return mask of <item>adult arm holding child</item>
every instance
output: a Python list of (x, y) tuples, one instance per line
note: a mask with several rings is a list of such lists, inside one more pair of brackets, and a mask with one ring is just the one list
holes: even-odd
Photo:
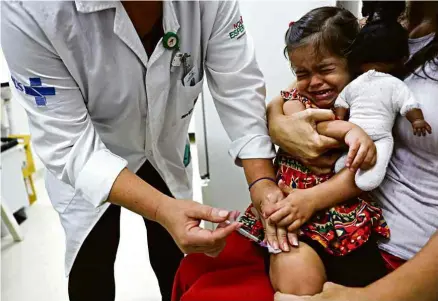
[(284, 101), (281, 96), (277, 96), (268, 104), (267, 113), (269, 132), (273, 142), (288, 153), (299, 159), (305, 165), (311, 167), (312, 171), (319, 173), (327, 173), (331, 171), (333, 166), (341, 154), (333, 153), (327, 156), (323, 155), (327, 150), (340, 147), (342, 144), (335, 139), (320, 135), (316, 130), (316, 126), (317, 122), (334, 120), (335, 116), (331, 110), (313, 109), (304, 110), (291, 115), (285, 115), (283, 108)]
[(275, 249), (281, 249), (286, 252), (289, 251), (289, 244), (293, 245), (297, 243), (297, 238), (295, 234), (287, 232), (286, 228), (267, 223), (266, 223), (262, 213), (269, 209), (284, 198), (283, 192), (280, 189), (275, 182), (275, 173), (271, 159), (248, 159), (246, 160), (242, 160), (242, 164), (244, 167), (245, 174), (248, 184), (251, 185), (250, 190), (250, 194), (253, 205), (259, 213), (260, 217), (265, 229), (265, 237), (269, 244)]
[[(376, 150), (373, 142), (364, 131), (354, 124), (341, 120), (327, 121), (316, 124), (316, 135), (320, 134), (326, 137), (340, 141), (344, 141), (350, 148), (347, 163), (351, 170), (344, 170), (330, 180), (326, 182), (308, 189), (293, 190), (280, 181), (280, 187), (289, 196), (264, 212), (269, 216), (270, 223), (275, 224), (280, 227), (287, 226), (289, 231), (294, 231), (309, 219), (316, 212), (333, 206), (360, 194), (361, 192), (354, 183), (354, 172), (359, 166), (362, 168), (368, 168), (374, 165), (376, 161)], [(305, 109), (304, 105), (299, 101), (295, 100), (290, 100), (284, 103), (283, 110), (286, 115), (298, 114)]]

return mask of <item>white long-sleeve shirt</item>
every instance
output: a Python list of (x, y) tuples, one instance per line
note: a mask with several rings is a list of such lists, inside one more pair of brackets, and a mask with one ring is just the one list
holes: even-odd
[(171, 69), (171, 63), (176, 51), (165, 49), (160, 41), (149, 58), (123, 6), (119, 1), (25, 2), (2, 2), (1, 31), (1, 43), (16, 89), (15, 97), (27, 110), (32, 138), (37, 153), (48, 169), (47, 188), (54, 207), (60, 214), (67, 237), (66, 268), (68, 272), (80, 246), (91, 229), (109, 205), (100, 205), (105, 201), (118, 174), (126, 166), (134, 172), (147, 160), (156, 168), (176, 198), (191, 198), (191, 167), (184, 164), (188, 128), (196, 98), (201, 91), (205, 74), (209, 80), (209, 87), (223, 124), (231, 140), (230, 154), (236, 160), (250, 158), (271, 158), (275, 156), (267, 128), (265, 116), (265, 89), (262, 75), (257, 65), (251, 39), (246, 33), (237, 2), (163, 2), (163, 31), (178, 33), (181, 52), (190, 53), (196, 71), (194, 87), (183, 85), (183, 67)]

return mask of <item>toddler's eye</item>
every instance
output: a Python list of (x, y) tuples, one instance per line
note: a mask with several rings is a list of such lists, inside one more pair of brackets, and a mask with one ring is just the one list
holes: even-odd
[(295, 74), (297, 78), (298, 79), (302, 79), (306, 78), (309, 74), (308, 72), (300, 71), (296, 71)]
[(327, 74), (332, 72), (336, 69), (332, 67), (333, 68), (324, 68), (319, 71), (323, 74)]

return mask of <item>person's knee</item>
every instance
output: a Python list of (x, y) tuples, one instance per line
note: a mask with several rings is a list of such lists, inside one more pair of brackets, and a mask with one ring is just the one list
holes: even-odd
[(294, 249), (290, 252), (273, 255), (271, 257), (270, 273), (271, 283), (275, 291), (278, 291), (282, 293), (301, 296), (306, 295), (313, 295), (321, 292), (326, 279), (324, 267), (321, 261), (316, 253), (306, 245), (300, 244), (300, 248)]

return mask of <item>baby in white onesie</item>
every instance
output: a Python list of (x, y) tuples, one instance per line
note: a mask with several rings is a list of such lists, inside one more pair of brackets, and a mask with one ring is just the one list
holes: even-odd
[[(350, 48), (347, 57), (352, 72), (363, 73), (347, 85), (339, 95), (334, 105), (337, 118), (343, 120), (349, 111), (349, 117), (348, 121), (361, 127), (375, 143), (377, 154), (376, 164), (370, 169), (357, 171), (355, 177), (356, 184), (361, 190), (369, 191), (378, 187), (383, 180), (392, 154), (394, 142), (392, 130), (397, 114), (404, 116), (411, 122), (414, 135), (423, 136), (431, 132), (431, 127), (424, 119), (420, 106), (405, 83), (397, 77), (403, 78), (404, 71), (403, 66), (409, 54), (407, 31), (397, 22), (398, 15), (391, 10), (384, 9), (384, 5), (393, 5), (382, 2), (378, 5), (364, 1), (362, 12), (367, 17), (367, 21)], [(346, 166), (347, 156), (343, 155), (337, 162), (335, 168), (336, 173)]]
[[(387, 73), (379, 72), (375, 70), (369, 70), (358, 77), (345, 87), (338, 97), (335, 104), (337, 118), (344, 119), (346, 111), (349, 110), (349, 121), (361, 127), (370, 137), (375, 143), (377, 151), (377, 158), (376, 165), (368, 170), (358, 170), (355, 177), (356, 184), (361, 190), (368, 191), (372, 190), (379, 186), (383, 179), (386, 173), (386, 169), (392, 153), (394, 141), (392, 134), (392, 129), (396, 118), (398, 114), (406, 116), (413, 126), (414, 134), (419, 135), (425, 135), (426, 131), (430, 133), (431, 129), (423, 117), (420, 106), (405, 83), (399, 79)], [(346, 154), (336, 162), (335, 171), (337, 172), (345, 166)]]

